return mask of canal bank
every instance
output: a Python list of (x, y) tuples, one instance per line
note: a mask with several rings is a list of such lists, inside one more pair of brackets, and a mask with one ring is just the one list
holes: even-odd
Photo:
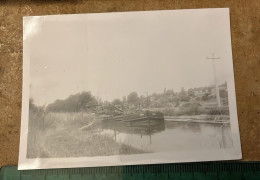
[(229, 115), (195, 115), (191, 116), (164, 116), (164, 120), (166, 121), (175, 122), (179, 122), (194, 123), (198, 123), (215, 124), (230, 124), (230, 119)]

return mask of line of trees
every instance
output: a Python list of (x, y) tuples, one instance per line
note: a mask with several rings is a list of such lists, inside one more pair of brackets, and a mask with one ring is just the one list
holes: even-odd
[[(152, 108), (165, 108), (169, 107), (169, 105), (177, 107), (183, 102), (189, 103), (190, 102), (199, 102), (216, 101), (215, 88), (214, 86), (208, 86), (206, 87), (193, 88), (186, 90), (183, 87), (179, 92), (175, 92), (171, 89), (165, 90), (161, 93), (155, 93), (148, 95), (140, 95), (140, 96), (135, 92), (130, 93), (127, 97), (126, 99), (124, 96), (123, 100), (117, 99), (115, 99), (112, 103), (115, 105), (124, 105), (126, 104), (131, 105), (140, 106), (143, 108), (147, 108), (148, 106)], [(228, 104), (228, 100), (227, 85), (226, 83), (219, 85), (220, 89), (220, 96), (222, 100), (223, 105), (227, 105)]]
[[(91, 92), (83, 92), (71, 95), (67, 98), (63, 100), (59, 100), (59, 99), (54, 102), (50, 104), (44, 109), (49, 112), (67, 112), (94, 111), (97, 107), (97, 105), (107, 105), (111, 104), (117, 106), (121, 106), (122, 109), (137, 108), (160, 108), (177, 107), (184, 102), (188, 103), (193, 101), (194, 102), (206, 102), (216, 98), (214, 95), (214, 86), (210, 87), (203, 87), (190, 89), (186, 90), (183, 87), (180, 92), (174, 92), (172, 89), (168, 90), (165, 89), (163, 93), (155, 93), (148, 95), (140, 95), (136, 92), (132, 92), (127, 96), (120, 99), (115, 99), (111, 102), (101, 100), (91, 94)], [(224, 105), (228, 103), (227, 84), (225, 83), (220, 86), (220, 96)], [(34, 105), (32, 98), (30, 101), (30, 110), (35, 111), (41, 107)]]

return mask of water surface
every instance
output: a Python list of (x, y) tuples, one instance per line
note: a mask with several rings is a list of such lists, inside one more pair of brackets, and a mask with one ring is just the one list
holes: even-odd
[(225, 124), (214, 124), (179, 122), (174, 122), (164, 121), (163, 123), (155, 124), (149, 126), (139, 125), (129, 125), (125, 124), (111, 123), (103, 125), (103, 128), (100, 133), (104, 135), (111, 136), (116, 142), (123, 143), (142, 150), (152, 152), (160, 152), (175, 151), (190, 150), (217, 149), (230, 148), (233, 146), (232, 141), (232, 137), (231, 133), (230, 126)]

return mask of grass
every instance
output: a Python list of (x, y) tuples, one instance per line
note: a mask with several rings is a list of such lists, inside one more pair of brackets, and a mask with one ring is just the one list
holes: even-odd
[(38, 157), (45, 158), (85, 157), (98, 156), (120, 155), (137, 154), (146, 153), (146, 152), (124, 144), (116, 142), (112, 137), (101, 135), (98, 132), (99, 127), (100, 123), (95, 123), (88, 131), (84, 131), (80, 130), (80, 127), (85, 126), (89, 124), (94, 121), (94, 116), (90, 114), (82, 113), (54, 113), (44, 114), (30, 113), (29, 128), (28, 145), (27, 158), (34, 158)]
[(82, 157), (101, 156), (131, 154), (144, 153), (144, 152), (135, 148), (122, 144), (116, 142), (110, 137), (105, 136), (96, 134), (95, 133), (90, 135), (85, 133), (77, 132), (59, 132), (54, 135), (50, 135), (45, 137), (44, 142), (43, 152), (40, 157), (57, 157), (55, 158), (64, 157)]

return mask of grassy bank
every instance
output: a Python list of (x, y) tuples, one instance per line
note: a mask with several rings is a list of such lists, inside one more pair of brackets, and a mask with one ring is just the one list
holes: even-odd
[(78, 157), (105, 156), (112, 155), (122, 155), (135, 154), (146, 153), (143, 151), (124, 144), (116, 142), (112, 137), (98, 134), (99, 124), (97, 123), (87, 131), (80, 130), (80, 127), (90, 124), (94, 121), (94, 116), (89, 114), (83, 113), (52, 113), (48, 114), (31, 114), (30, 117), (31, 125), (29, 125), (28, 149), (27, 158), (34, 158), (38, 157), (45, 158)]
[(45, 136), (42, 140), (44, 146), (41, 148), (43, 153), (40, 154), (40, 157), (57, 157), (55, 158), (64, 157), (85, 157), (98, 156), (119, 155), (124, 155), (131, 154), (144, 153), (143, 151), (136, 149), (126, 145), (115, 142), (112, 138), (94, 133), (92, 134), (87, 134), (83, 132), (67, 132), (61, 131), (63, 132), (58, 132), (54, 134)]

